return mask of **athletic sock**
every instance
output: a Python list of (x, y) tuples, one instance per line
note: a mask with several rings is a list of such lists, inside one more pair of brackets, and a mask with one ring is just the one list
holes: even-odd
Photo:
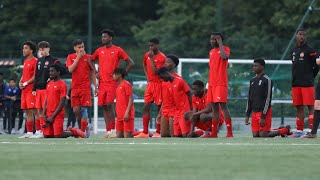
[(149, 132), (149, 126), (150, 116), (146, 115), (144, 115), (143, 118), (143, 133), (148, 134)]
[(81, 131), (85, 132), (86, 128), (88, 124), (88, 122), (84, 120), (81, 120)]
[(40, 121), (40, 119), (36, 119), (35, 122), (36, 127), (36, 131), (37, 131), (41, 130)]
[(297, 131), (303, 131), (304, 127), (304, 119), (299, 119), (301, 118), (296, 117), (296, 127)]
[(33, 132), (33, 130), (34, 122), (32, 121), (27, 121), (26, 124), (27, 132)]
[(232, 131), (232, 122), (231, 118), (227, 118), (229, 119), (225, 119), (226, 126), (227, 130), (227, 133), (228, 135), (232, 135), (233, 134)]
[(318, 126), (319, 128), (320, 118), (320, 110), (315, 110), (314, 115), (314, 120), (312, 129), (311, 134), (317, 134)]
[(214, 119), (212, 121), (212, 131), (211, 136), (213, 137), (217, 137), (218, 135), (218, 121)]
[(309, 128), (312, 129), (314, 121), (314, 115), (309, 115), (308, 121), (309, 123)]
[(109, 131), (113, 129), (115, 129), (115, 120), (110, 120), (108, 124), (106, 126), (106, 130)]
[(156, 133), (160, 134), (160, 123), (156, 123)]

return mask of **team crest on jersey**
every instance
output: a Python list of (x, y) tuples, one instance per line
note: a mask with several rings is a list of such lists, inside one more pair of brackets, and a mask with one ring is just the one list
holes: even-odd
[(45, 64), (45, 66), (48, 66), (49, 65), (49, 61), (46, 61)]
[(301, 52), (300, 55), (301, 58), (305, 57), (304, 56), (304, 52)]
[(262, 81), (263, 80), (259, 80), (259, 85), (261, 85)]

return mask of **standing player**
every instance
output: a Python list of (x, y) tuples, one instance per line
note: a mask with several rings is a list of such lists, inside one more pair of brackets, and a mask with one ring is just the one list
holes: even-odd
[(284, 128), (280, 128), (276, 131), (271, 131), (272, 117), (272, 109), (271, 105), (272, 95), (272, 82), (270, 78), (264, 73), (265, 61), (262, 59), (255, 59), (253, 65), (253, 70), (256, 76), (250, 80), (249, 92), (246, 111), (246, 117), (245, 121), (246, 125), (250, 125), (249, 120), (251, 112), (252, 114), (252, 133), (253, 137), (274, 137), (280, 135), (288, 135), (290, 132), (290, 127), (288, 126)]
[(58, 62), (57, 58), (54, 57), (50, 55), (50, 47), (49, 43), (45, 41), (41, 41), (38, 45), (39, 51), (40, 56), (41, 54), (41, 58), (38, 59), (37, 64), (33, 89), (32, 94), (36, 96), (36, 108), (38, 109), (39, 117), (39, 121), (36, 121), (36, 128), (37, 132), (36, 133), (32, 138), (43, 138), (43, 135), (41, 131), (41, 127), (44, 123), (43, 114), (43, 106), (45, 98), (46, 92), (46, 87), (47, 83), (49, 80), (49, 66), (55, 62)]
[[(175, 104), (173, 99), (172, 90), (172, 84), (169, 82), (162, 82), (162, 98), (161, 96), (162, 102), (161, 107), (159, 113), (157, 117), (157, 121), (159, 121), (161, 125), (161, 129), (160, 134), (161, 132), (161, 137), (174, 137), (174, 116), (175, 110), (174, 112)], [(164, 66), (168, 68), (170, 73), (174, 75), (176, 77), (180, 77), (174, 70), (174, 69), (179, 63), (179, 59), (174, 56), (170, 55), (166, 57), (166, 60)]]
[(115, 138), (115, 131), (114, 133), (115, 125), (115, 118), (113, 106), (114, 99), (115, 97), (116, 89), (118, 85), (117, 81), (113, 80), (112, 77), (114, 71), (119, 65), (121, 58), (126, 62), (126, 73), (135, 65), (133, 61), (127, 54), (123, 49), (117, 46), (113, 45), (112, 40), (115, 35), (113, 31), (108, 29), (104, 29), (101, 33), (102, 34), (101, 38), (103, 46), (97, 49), (94, 53), (91, 58), (93, 60), (98, 60), (99, 66), (99, 71), (96, 70), (94, 65), (92, 64), (94, 68), (97, 79), (99, 79), (98, 96), (98, 105), (103, 107), (103, 112), (106, 125), (106, 129), (107, 133), (101, 138), (108, 138), (110, 134)]
[(307, 44), (306, 37), (306, 31), (303, 29), (298, 29), (296, 33), (296, 47), (293, 48), (290, 53), (292, 61), (292, 94), (293, 104), (296, 108), (297, 115), (296, 122), (296, 127), (297, 131), (289, 137), (300, 137), (303, 135), (304, 123), (304, 106), (308, 106), (309, 122), (309, 128), (312, 129), (313, 122), (314, 118), (313, 116), (314, 112), (314, 79), (318, 72), (319, 68), (316, 63), (317, 52)]
[(85, 134), (81, 130), (74, 128), (69, 127), (67, 131), (63, 131), (64, 117), (65, 112), (64, 111), (64, 107), (66, 99), (67, 87), (64, 81), (60, 79), (60, 75), (61, 75), (63, 71), (63, 67), (59, 63), (55, 63), (50, 66), (49, 73), (51, 81), (48, 82), (46, 90), (46, 94), (44, 103), (43, 108), (43, 112), (45, 124), (43, 126), (43, 133), (45, 138), (66, 138), (71, 136), (85, 138)]
[(211, 33), (210, 42), (213, 47), (209, 54), (210, 58), (209, 67), (210, 67), (209, 74), (209, 82), (208, 93), (207, 97), (208, 103), (211, 103), (213, 108), (212, 130), (211, 134), (206, 137), (217, 138), (218, 136), (219, 110), (219, 105), (224, 113), (227, 130), (227, 134), (226, 137), (229, 138), (233, 137), (231, 116), (229, 110), (227, 106), (228, 86), (228, 78), (227, 73), (228, 61), (230, 54), (230, 48), (223, 45), (222, 40), (223, 42), (223, 37), (221, 33)]
[(30, 41), (26, 41), (28, 42), (23, 43), (23, 55), (25, 58), (23, 68), (22, 76), (19, 82), (19, 86), (22, 91), (21, 104), (21, 109), (25, 110), (26, 116), (26, 122), (27, 134), (24, 135), (19, 138), (28, 138), (32, 136), (33, 136), (34, 116), (38, 132), (41, 128), (39, 122), (40, 124), (40, 122), (38, 118), (38, 113), (36, 109), (36, 99), (34, 95), (32, 93), (32, 89), (34, 85), (35, 73), (37, 66), (37, 58), (34, 57), (33, 53), (37, 52), (36, 51), (36, 44)]
[[(134, 137), (139, 138), (148, 138), (149, 136), (149, 131), (150, 111), (153, 101), (157, 106), (158, 113), (162, 102), (161, 93), (161, 87), (162, 81), (157, 75), (158, 69), (164, 65), (166, 60), (166, 56), (159, 50), (159, 40), (156, 38), (152, 38), (149, 42), (149, 50), (146, 54), (145, 52), (143, 63), (144, 71), (147, 77), (148, 84), (144, 95), (143, 121), (143, 131), (138, 135)], [(160, 124), (156, 122), (156, 133), (151, 137), (160, 137)]]
[(77, 39), (73, 41), (73, 46), (76, 53), (69, 54), (67, 58), (66, 65), (69, 71), (72, 75), (71, 107), (72, 107), (77, 119), (77, 122), (81, 122), (81, 131), (86, 132), (87, 138), (91, 135), (89, 134), (90, 129), (88, 125), (88, 109), (91, 105), (91, 94), (90, 87), (91, 89), (90, 78), (90, 74), (96, 89), (96, 80), (94, 71), (93, 67), (89, 63), (90, 59), (90, 55), (85, 52), (84, 47), (85, 49), (84, 43), (81, 39)]
[[(191, 101), (192, 95), (190, 89), (186, 82), (180, 77), (176, 77), (172, 74), (170, 73), (168, 68), (164, 67), (162, 67), (161, 69), (160, 67), (158, 74), (161, 79), (166, 82), (170, 82), (172, 85), (172, 92), (170, 92), (172, 95), (175, 103), (175, 107), (174, 109), (175, 113), (174, 118), (174, 136), (177, 137), (187, 137), (190, 131), (191, 126), (190, 121), (185, 121), (184, 118), (184, 113), (191, 110), (192, 106), (192, 99)], [(175, 59), (179, 59), (175, 56), (167, 56)]]
[(127, 75), (127, 73), (124, 69), (120, 68), (116, 68), (113, 74), (113, 79), (117, 81), (119, 84), (116, 91), (116, 115), (117, 113), (116, 130), (117, 138), (131, 138), (133, 137), (134, 127), (134, 113), (133, 96), (132, 98), (133, 93), (131, 84), (123, 78)]

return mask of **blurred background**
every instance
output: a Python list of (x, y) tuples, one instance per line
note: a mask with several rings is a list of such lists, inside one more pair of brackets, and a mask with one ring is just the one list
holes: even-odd
[[(153, 37), (159, 37), (161, 49), (165, 54), (175, 54), (182, 58), (208, 58), (208, 53), (211, 48), (209, 43), (210, 31), (221, 31), (225, 36), (224, 44), (231, 48), (231, 59), (252, 59), (258, 57), (276, 60), (288, 60), (289, 55), (287, 49), (293, 47), (294, 43), (290, 43), (297, 27), (301, 26), (307, 29), (309, 44), (318, 51), (320, 44), (320, 14), (319, 10), (320, 4), (317, 0), (304, 1), (288, 0), (265, 1), (255, 0), (186, 0), (182, 1), (172, 0), (139, 0), (135, 1), (123, 0), (52, 0), (48, 1), (38, 0), (0, 0), (0, 70), (4, 75), (4, 81), (8, 84), (10, 79), (20, 80), (23, 61), (22, 50), (22, 42), (30, 40), (36, 43), (44, 40), (49, 42), (51, 46), (51, 54), (64, 63), (68, 54), (73, 53), (72, 40), (79, 38), (84, 39), (87, 53), (93, 53), (95, 49), (101, 46), (100, 31), (105, 28), (115, 30), (114, 44), (123, 48), (136, 63), (129, 75), (128, 80), (133, 84), (135, 99), (142, 99), (146, 83), (146, 79), (142, 67), (143, 54), (148, 50), (147, 42)], [(285, 100), (289, 102), (274, 104), (274, 124), (277, 125), (287, 120), (288, 122), (295, 117), (295, 109), (290, 105), (291, 95), (291, 65), (267, 65), (267, 74), (274, 80), (273, 98), (280, 100)], [(248, 82), (254, 75), (251, 70), (251, 64), (230, 64), (228, 69), (229, 77), (229, 104), (231, 113), (235, 120), (240, 122), (234, 128), (241, 130), (244, 114), (248, 88)], [(206, 82), (208, 69), (207, 64), (194, 62), (183, 65), (182, 75), (190, 85), (195, 79), (201, 79)], [(140, 128), (141, 123), (142, 103), (135, 103), (136, 115), (136, 127)], [(67, 74), (64, 78), (67, 83), (71, 83), (71, 75)], [(156, 112), (153, 108), (153, 118)], [(102, 112), (98, 110), (100, 118)], [(153, 121), (151, 127), (155, 126)]]

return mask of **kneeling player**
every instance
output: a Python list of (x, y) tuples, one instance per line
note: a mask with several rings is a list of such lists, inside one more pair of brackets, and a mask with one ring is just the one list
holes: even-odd
[(50, 66), (49, 74), (51, 81), (47, 85), (46, 92), (46, 96), (44, 104), (44, 109), (43, 109), (45, 125), (44, 123), (43, 128), (43, 133), (45, 138), (66, 138), (71, 136), (85, 138), (85, 134), (81, 130), (74, 128), (69, 127), (67, 131), (63, 131), (64, 113), (65, 115), (64, 108), (66, 97), (67, 87), (64, 81), (60, 80), (60, 74), (63, 70), (62, 69), (63, 67), (59, 63), (55, 63)]
[(253, 65), (253, 70), (256, 75), (253, 79), (250, 80), (249, 97), (248, 97), (246, 113), (246, 117), (245, 121), (246, 125), (249, 125), (249, 118), (252, 111), (252, 131), (253, 137), (274, 137), (280, 135), (285, 135), (290, 133), (290, 127), (288, 126), (284, 128), (280, 128), (274, 131), (271, 131), (272, 117), (271, 98), (272, 100), (272, 82), (270, 78), (264, 73), (265, 61), (262, 59), (255, 59)]
[(134, 127), (134, 113), (133, 96), (132, 87), (130, 83), (124, 79), (127, 73), (124, 69), (120, 68), (116, 68), (114, 71), (113, 75), (113, 79), (118, 82), (119, 85), (116, 90), (116, 112), (117, 116), (116, 127), (116, 137), (119, 138), (131, 138), (133, 137)]

